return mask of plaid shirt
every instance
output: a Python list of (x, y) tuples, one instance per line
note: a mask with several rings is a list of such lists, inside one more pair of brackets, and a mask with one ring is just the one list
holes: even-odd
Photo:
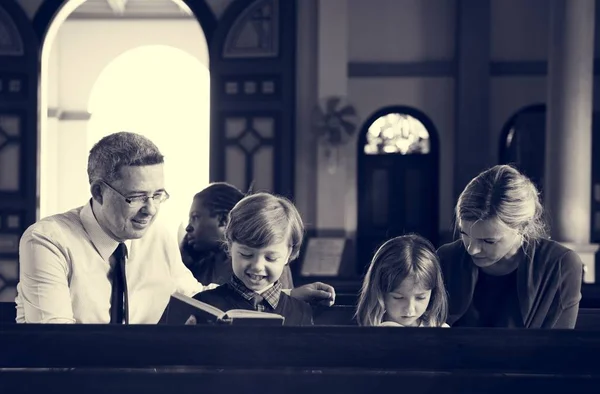
[(259, 294), (247, 288), (241, 280), (232, 274), (229, 284), (235, 291), (252, 304), (254, 304), (256, 299), (258, 298), (259, 302), (256, 302), (256, 310), (263, 312), (265, 311), (265, 304), (269, 306), (273, 311), (277, 306), (280, 298), (282, 287), (281, 282), (276, 281), (274, 285), (259, 295)]

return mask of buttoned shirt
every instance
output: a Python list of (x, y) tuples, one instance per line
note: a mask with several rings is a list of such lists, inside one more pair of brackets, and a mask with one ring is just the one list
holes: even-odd
[[(18, 323), (84, 323), (101, 324), (110, 322), (111, 281), (109, 275), (111, 267), (109, 260), (118, 243), (101, 228), (94, 215), (90, 202), (82, 207), (43, 219), (30, 226), (22, 236), (19, 247), (20, 261), (20, 274), (16, 298)], [(181, 260), (177, 242), (157, 217), (141, 238), (125, 241), (128, 253), (126, 271), (129, 311), (129, 323), (134, 324), (157, 324), (173, 292), (177, 292), (190, 296), (217, 285), (204, 286), (197, 281)]]

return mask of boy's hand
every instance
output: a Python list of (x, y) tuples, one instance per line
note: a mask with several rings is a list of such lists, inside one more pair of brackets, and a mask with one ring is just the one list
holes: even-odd
[(309, 303), (315, 305), (332, 306), (335, 302), (335, 289), (330, 285), (320, 282), (316, 282), (292, 289), (290, 295), (295, 298)]

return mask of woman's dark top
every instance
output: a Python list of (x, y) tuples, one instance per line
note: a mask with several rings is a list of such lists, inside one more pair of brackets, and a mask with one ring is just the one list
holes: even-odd
[(479, 276), (475, 288), (471, 305), (460, 319), (454, 323), (453, 327), (508, 327), (512, 328), (523, 327), (523, 321), (519, 305), (517, 293), (517, 269), (506, 275), (498, 276), (491, 275), (479, 270)]
[(449, 314), (448, 323), (452, 326), (550, 328), (574, 328), (577, 318), (579, 303), (581, 299), (581, 288), (583, 273), (583, 265), (579, 256), (573, 251), (552, 240), (542, 239), (526, 248), (525, 258), (511, 275), (491, 278), (475, 266), (460, 240), (442, 246), (438, 250), (449, 302)]

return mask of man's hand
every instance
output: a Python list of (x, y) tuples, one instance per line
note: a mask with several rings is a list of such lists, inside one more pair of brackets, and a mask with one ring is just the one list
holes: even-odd
[(316, 282), (292, 289), (290, 295), (294, 298), (316, 305), (332, 306), (335, 302), (335, 291), (333, 287), (327, 284), (320, 282)]

